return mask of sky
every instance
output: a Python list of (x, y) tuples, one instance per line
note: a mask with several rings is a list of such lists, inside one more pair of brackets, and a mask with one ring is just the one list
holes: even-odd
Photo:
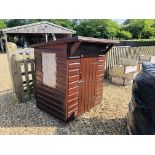
[(127, 19), (113, 19), (111, 20), (116, 21), (120, 24), (121, 24)]

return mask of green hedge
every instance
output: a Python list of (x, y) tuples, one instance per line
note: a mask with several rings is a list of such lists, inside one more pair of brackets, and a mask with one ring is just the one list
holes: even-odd
[(155, 40), (146, 39), (144, 40), (120, 40), (119, 43), (116, 44), (116, 46), (129, 46), (133, 47), (142, 46), (155, 46)]

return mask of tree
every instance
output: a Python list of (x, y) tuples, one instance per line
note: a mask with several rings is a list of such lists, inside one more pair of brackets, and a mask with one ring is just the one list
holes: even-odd
[(91, 37), (102, 38), (111, 38), (116, 36), (117, 34), (118, 29), (119, 31), (119, 24), (118, 26), (117, 22), (107, 19), (87, 19), (85, 20), (81, 20), (79, 24), (76, 27), (77, 34), (79, 35)]
[(135, 19), (126, 19), (124, 23), (122, 24), (127, 25), (131, 23), (134, 22)]
[(10, 19), (6, 20), (7, 27), (12, 27), (19, 26), (27, 24), (30, 24), (31, 22), (31, 20), (27, 19)]
[(72, 21), (73, 20), (67, 19), (54, 19), (50, 21), (53, 22), (53, 23), (67, 28), (72, 29), (73, 29), (74, 25)]
[(6, 28), (6, 25), (5, 20), (0, 19), (0, 29)]
[(46, 21), (62, 26), (67, 28), (76, 30), (77, 31), (77, 35), (80, 35), (88, 37), (92, 37), (110, 39), (108, 38), (128, 39), (145, 39), (154, 38), (155, 36), (155, 20), (153, 19), (127, 19), (121, 26), (115, 21), (108, 19), (60, 19), (10, 19), (6, 20), (0, 20), (0, 28), (11, 27), (23, 25), (37, 22)]
[(122, 27), (125, 31), (129, 31), (132, 35), (132, 38), (135, 39), (144, 39), (142, 38), (148, 39), (154, 37), (155, 37), (155, 26), (154, 28), (155, 21), (152, 19), (137, 19), (133, 20), (129, 20), (125, 21), (125, 25), (124, 23)]
[(131, 39), (132, 38), (132, 34), (130, 32), (122, 30), (121, 30), (117, 32), (117, 38), (122, 39), (126, 39), (124, 40)]
[(68, 28), (73, 28), (74, 26), (74, 22), (73, 24), (72, 20), (66, 19), (8, 19), (10, 20), (6, 20), (7, 26), (8, 27), (20, 26), (21, 25), (29, 24), (43, 21), (46, 21), (57, 24), (58, 25)]

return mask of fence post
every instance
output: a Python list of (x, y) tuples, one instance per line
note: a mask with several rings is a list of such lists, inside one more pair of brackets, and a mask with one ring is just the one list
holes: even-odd
[(16, 59), (15, 55), (12, 55), (11, 60), (11, 68), (12, 74), (11, 72), (14, 88), (14, 96), (15, 96), (17, 101), (19, 102), (17, 103), (25, 102), (24, 94), (23, 89), (22, 81), (21, 77), (22, 79), (20, 72), (20, 67)]
[(13, 91), (13, 95), (17, 100), (16, 92), (15, 94), (15, 89), (14, 78), (12, 72), (12, 64), (11, 59), (14, 54), (15, 56), (15, 54), (17, 50), (17, 48), (16, 44), (9, 42), (7, 42), (6, 45), (6, 49), (8, 61), (10, 73), (12, 86)]

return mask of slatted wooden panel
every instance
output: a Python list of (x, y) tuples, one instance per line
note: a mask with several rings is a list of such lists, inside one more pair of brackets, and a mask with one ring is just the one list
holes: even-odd
[(67, 118), (73, 117), (72, 116), (73, 114), (75, 118), (78, 114), (78, 108), (79, 92), (79, 83), (78, 85), (79, 80), (80, 76), (79, 78), (80, 72), (80, 59), (78, 58), (74, 59), (71, 59), (67, 60), (68, 75), (67, 84), (67, 110), (66, 108), (67, 112)]
[(108, 74), (109, 72), (109, 70), (114, 66), (119, 63), (121, 57), (122, 58), (130, 57), (131, 53), (131, 48), (128, 46), (121, 46), (119, 47), (113, 47), (106, 55), (106, 63), (105, 67)]
[(118, 64), (119, 64), (120, 60), (120, 58), (131, 58), (138, 59), (140, 55), (150, 55), (155, 56), (155, 46), (144, 46), (138, 47), (122, 46), (114, 46), (106, 55), (106, 63), (105, 67), (107, 75), (109, 74), (109, 70), (114, 66)]
[[(35, 97), (37, 102), (37, 107), (57, 117), (63, 121), (66, 121), (66, 95), (67, 97), (66, 91), (66, 87), (67, 83), (66, 78), (67, 74), (66, 67), (67, 69), (66, 60), (67, 53), (65, 52), (67, 49), (67, 45), (65, 44), (60, 44), (58, 45), (54, 45), (51, 47), (42, 48), (40, 49), (36, 48), (34, 52), (35, 54), (35, 65), (36, 89)], [(44, 84), (43, 83), (43, 72), (42, 67), (43, 63), (42, 60), (42, 56), (45, 52), (47, 53), (51, 52), (50, 53), (56, 54), (56, 87), (51, 87)], [(52, 47), (55, 50), (51, 50)]]
[(15, 86), (14, 90), (17, 96), (17, 99), (19, 103), (21, 102), (25, 102), (26, 99), (30, 100), (35, 88), (33, 80), (34, 81), (35, 81), (34, 76), (34, 59), (18, 60), (17, 60), (15, 56), (13, 56), (11, 57), (11, 61), (12, 73), (14, 86)]
[(84, 113), (85, 112), (89, 110), (93, 107), (94, 107), (95, 103), (96, 93), (97, 77), (97, 64), (98, 62), (96, 57), (91, 57), (93, 58), (81, 58), (80, 71), (81, 76), (80, 83), (80, 87), (79, 92), (80, 90), (79, 105), (79, 115)]
[(30, 48), (22, 49), (17, 49), (17, 47), (12, 43), (8, 43), (7, 50), (8, 55), (8, 59), (10, 66), (10, 71), (12, 79), (13, 91), (16, 98), (19, 103), (21, 102), (25, 102), (26, 99), (30, 99), (32, 95), (35, 91), (35, 78), (34, 73), (35, 69), (34, 62), (34, 49)]
[(104, 75), (105, 69), (104, 71), (105, 63), (105, 55), (100, 55), (99, 57), (98, 55), (97, 62), (97, 66), (96, 73), (97, 71), (96, 76), (97, 74), (96, 83), (97, 81), (96, 86), (96, 97), (94, 102), (95, 104), (96, 105), (100, 103), (101, 103), (102, 99), (103, 91)]

